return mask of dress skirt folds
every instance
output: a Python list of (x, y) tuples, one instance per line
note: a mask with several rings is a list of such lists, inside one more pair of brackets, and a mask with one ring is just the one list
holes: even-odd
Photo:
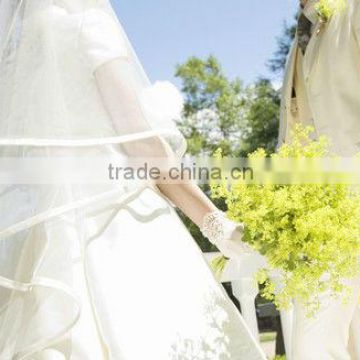
[[(265, 358), (238, 311), (218, 284), (198, 248), (171, 205), (152, 184), (114, 182), (101, 184), (81, 183), (12, 183), (1, 181), (0, 191), (0, 360), (101, 360), (260, 360)], [(15, 159), (50, 159), (55, 162), (58, 156), (82, 157), (126, 157), (128, 148), (150, 139), (160, 140), (178, 159), (184, 154), (185, 143), (174, 122), (182, 110), (176, 89), (168, 84), (151, 85), (138, 61), (108, 0), (0, 0), (0, 157)], [(115, 97), (113, 106), (106, 106), (96, 78), (97, 70), (114, 61), (118, 62), (122, 79), (129, 96)], [(142, 156), (152, 156), (151, 151), (146, 154), (145, 147)]]

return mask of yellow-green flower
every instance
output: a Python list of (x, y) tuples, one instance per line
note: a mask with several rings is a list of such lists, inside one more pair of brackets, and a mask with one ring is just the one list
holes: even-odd
[(328, 21), (332, 16), (341, 11), (346, 7), (346, 0), (319, 0), (317, 4), (316, 3), (316, 8), (320, 16), (324, 21)]
[[(279, 308), (287, 308), (294, 298), (307, 307), (310, 315), (318, 310), (320, 294), (328, 290), (333, 296), (339, 296), (346, 300), (349, 290), (344, 283), (344, 279), (353, 277), (360, 272), (359, 258), (360, 252), (360, 191), (349, 184), (318, 184), (270, 185), (246, 184), (242, 179), (228, 186), (226, 182), (212, 184), (212, 197), (225, 199), (228, 209), (228, 217), (245, 224), (244, 240), (266, 257), (270, 268), (262, 271), (257, 276), (258, 282), (262, 284), (264, 298), (273, 299)], [(298, 126), (294, 132), (292, 142), (281, 147), (272, 157), (279, 158), (304, 158), (327, 157), (331, 156), (329, 142), (324, 137), (316, 141), (311, 140), (311, 129)], [(268, 276), (270, 270), (276, 270), (283, 274), (283, 285), (280, 291), (275, 294), (275, 285)], [(214, 261), (214, 266), (220, 273), (225, 265), (225, 258)], [(256, 151), (255, 157), (266, 157), (265, 151)]]

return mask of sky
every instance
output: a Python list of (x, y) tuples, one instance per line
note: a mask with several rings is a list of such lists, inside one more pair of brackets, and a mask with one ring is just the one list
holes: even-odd
[(185, 61), (191, 56), (207, 57), (211, 53), (218, 58), (229, 78), (239, 77), (247, 84), (261, 76), (270, 75), (265, 63), (276, 49), (276, 37), (280, 35), (284, 21), (291, 21), (299, 0), (124, 0), (112, 0), (116, 11), (147, 73), (152, 81), (161, 80), (168, 80), (177, 83), (174, 77), (175, 66)]

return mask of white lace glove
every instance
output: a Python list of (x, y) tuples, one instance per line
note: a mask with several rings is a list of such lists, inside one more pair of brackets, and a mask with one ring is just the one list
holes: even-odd
[(225, 257), (230, 258), (235, 258), (244, 253), (254, 253), (253, 249), (245, 243), (242, 240), (244, 229), (244, 224), (236, 223), (226, 217), (225, 212), (217, 211), (206, 214), (203, 220), (203, 224), (200, 230), (204, 236), (208, 238), (210, 242), (216, 246)]

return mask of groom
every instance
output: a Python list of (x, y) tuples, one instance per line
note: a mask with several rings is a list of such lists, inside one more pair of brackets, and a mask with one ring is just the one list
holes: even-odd
[[(332, 142), (332, 151), (341, 156), (351, 156), (360, 152), (360, 0), (347, 0), (345, 9), (332, 12), (328, 18), (317, 11), (316, 0), (300, 0), (301, 8), (295, 40), (288, 61), (283, 88), (281, 114), (279, 144), (290, 141), (291, 130), (296, 123), (314, 126), (315, 136), (326, 135)], [(324, 295), (320, 312), (314, 319), (307, 318), (304, 309), (296, 304), (294, 310), (294, 327), (291, 360), (360, 360), (360, 354), (356, 348), (360, 342), (358, 336), (349, 343), (350, 335), (360, 331), (360, 324), (353, 319), (360, 317), (358, 305), (360, 278), (347, 280), (353, 289), (353, 293), (347, 305), (342, 305), (341, 302)]]

